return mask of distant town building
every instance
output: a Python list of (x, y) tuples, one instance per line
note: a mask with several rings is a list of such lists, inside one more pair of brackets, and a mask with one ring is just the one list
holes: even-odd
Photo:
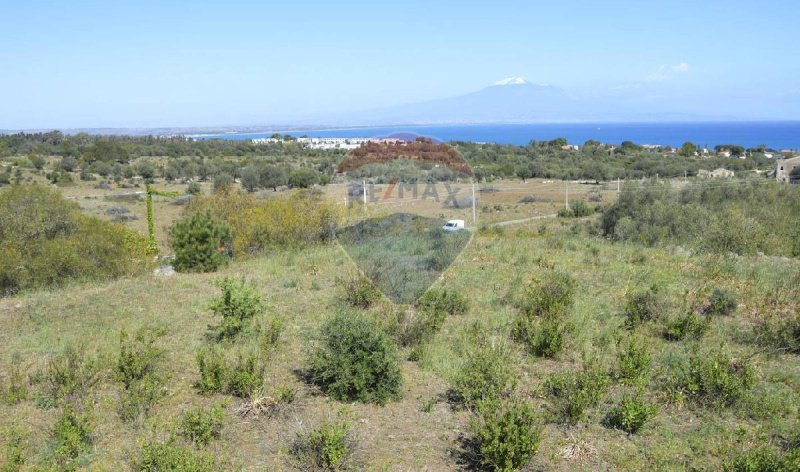
[(701, 178), (729, 178), (734, 177), (735, 174), (734, 171), (723, 168), (718, 168), (712, 171), (701, 169), (699, 170), (697, 175)]
[(731, 151), (730, 151), (726, 149), (722, 149), (717, 153), (719, 157), (721, 157), (730, 158), (731, 156)]
[[(778, 160), (776, 164), (776, 178), (778, 182), (791, 182), (791, 175), (794, 169), (800, 167), (800, 157), (794, 157), (794, 158)], [(800, 183), (796, 181), (792, 183)]]
[[(328, 137), (316, 138), (301, 137), (296, 139), (297, 143), (310, 149), (320, 149), (324, 150), (339, 149), (355, 149), (368, 142), (389, 143), (400, 143), (402, 140), (391, 138), (374, 138), (358, 137), (342, 138)], [(258, 145), (285, 142), (285, 139), (269, 138), (258, 138), (252, 140), (252, 143)]]

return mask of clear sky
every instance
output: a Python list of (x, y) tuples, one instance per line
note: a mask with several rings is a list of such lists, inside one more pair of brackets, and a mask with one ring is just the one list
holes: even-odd
[(451, 96), (474, 91), (509, 76), (522, 76), (532, 82), (556, 85), (578, 96), (611, 96), (640, 102), (645, 106), (668, 103), (687, 112), (717, 111), (745, 118), (800, 118), (800, 0), (624, 1), (409, 1), (405, 2), (299, 1), (272, 2), (210, 1), (90, 1), (54, 2), (5, 0), (0, 11), (0, 129), (92, 127), (136, 127), (282, 124), (299, 120), (313, 121), (327, 114)]

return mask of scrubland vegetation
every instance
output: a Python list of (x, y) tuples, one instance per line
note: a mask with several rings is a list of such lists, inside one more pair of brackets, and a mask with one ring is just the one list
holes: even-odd
[[(572, 214), (506, 227), (487, 227), (472, 234), (440, 232), (438, 220), (401, 213), (362, 221), (314, 191), (283, 192), (264, 198), (229, 187), (195, 195), (169, 227), (177, 275), (154, 276), (145, 238), (118, 225), (89, 218), (51, 189), (18, 185), (0, 191), (0, 250), (18, 260), (0, 259), (4, 296), (0, 301), (0, 463), (1, 470), (451, 470), (599, 470), (796, 470), (800, 464), (800, 372), (796, 358), (800, 351), (800, 265), (796, 257), (798, 188), (754, 182), (743, 185), (674, 188), (663, 184), (625, 188), (618, 203), (572, 206)], [(422, 237), (412, 238), (399, 229), (418, 224)], [(529, 146), (535, 153), (547, 143)]]

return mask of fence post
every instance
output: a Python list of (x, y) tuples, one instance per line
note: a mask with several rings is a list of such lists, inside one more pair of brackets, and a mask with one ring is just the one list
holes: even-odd
[(472, 188), (472, 204), (473, 222), (473, 226), (477, 226), (476, 211), (475, 189), (475, 184), (473, 181)]

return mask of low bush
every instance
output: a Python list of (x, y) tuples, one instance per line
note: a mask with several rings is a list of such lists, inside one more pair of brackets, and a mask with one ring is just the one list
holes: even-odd
[(344, 300), (353, 307), (363, 308), (367, 308), (371, 306), (382, 297), (381, 293), (369, 280), (362, 276), (359, 275), (340, 282), (345, 291)]
[(25, 439), (19, 431), (12, 428), (5, 432), (5, 439), (4, 454), (5, 462), (0, 467), (0, 472), (16, 472), (22, 470), (26, 462), (26, 446)]
[(524, 466), (537, 451), (541, 440), (541, 428), (537, 420), (534, 409), (531, 405), (516, 399), (510, 399), (500, 400), (496, 398), (484, 400), (476, 415), (470, 420), (470, 428), (475, 436), (481, 463), (485, 466), (497, 471), (509, 471), (518, 469)]
[(468, 301), (460, 292), (443, 289), (437, 289), (431, 288), (423, 294), (423, 295), (417, 302), (417, 309), (423, 311), (441, 311), (451, 316), (465, 314), (469, 307)]
[(517, 386), (517, 376), (513, 368), (512, 354), (508, 345), (501, 341), (493, 342), (483, 339), (479, 339), (475, 346), (468, 351), (463, 365), (456, 375), (452, 383), (454, 392), (459, 402), (469, 409), (477, 409), (484, 400), (503, 397), (509, 395)]
[(373, 322), (358, 314), (338, 313), (324, 323), (320, 331), (319, 346), (310, 354), (308, 376), (311, 382), (318, 385), (327, 394), (340, 401), (356, 401), (381, 404), (400, 398), (402, 377), (398, 361), (397, 349), (386, 333)]
[(285, 328), (283, 322), (280, 318), (272, 317), (263, 325), (259, 325), (257, 329), (258, 342), (261, 352), (265, 355), (274, 349), (278, 345), (281, 334)]
[(134, 469), (141, 472), (152, 471), (213, 472), (221, 469), (212, 453), (198, 450), (181, 444), (173, 437), (168, 440), (163, 442), (155, 441), (148, 441), (143, 444), (138, 456), (133, 461)]
[(197, 446), (203, 446), (220, 437), (224, 419), (224, 404), (219, 403), (209, 408), (200, 407), (188, 410), (183, 415), (179, 429), (179, 435), (190, 441)]
[(574, 325), (569, 321), (553, 315), (549, 315), (542, 319), (520, 317), (514, 329), (513, 334), (516, 339), (525, 345), (528, 351), (535, 356), (551, 358), (557, 355), (564, 347), (567, 337), (574, 329)]
[(174, 265), (176, 270), (180, 272), (212, 272), (222, 267), (233, 254), (231, 246), (232, 239), (230, 230), (227, 225), (215, 218), (208, 212), (192, 214), (174, 223), (170, 230), (170, 245), (175, 254)]
[(759, 445), (747, 450), (741, 452), (734, 457), (724, 462), (723, 468), (727, 472), (791, 472), (800, 470), (800, 448), (796, 447), (784, 453), (771, 446), (765, 445)]
[(215, 345), (211, 347), (204, 348), (199, 351), (196, 358), (199, 367), (200, 377), (195, 386), (201, 394), (210, 394), (222, 392), (225, 387), (229, 369), (226, 364), (221, 349)]
[(577, 284), (575, 280), (569, 274), (558, 271), (546, 271), (542, 277), (529, 286), (523, 296), (517, 303), (518, 308), (527, 316), (561, 315), (569, 311), (574, 303), (574, 294)]
[(88, 396), (91, 390), (100, 381), (100, 370), (99, 361), (95, 358), (88, 356), (83, 347), (68, 346), (62, 353), (50, 359), (44, 377), (44, 387), (53, 404), (57, 404), (61, 402), (70, 403), (79, 403)]
[(711, 321), (709, 317), (705, 315), (699, 315), (690, 310), (689, 312), (668, 322), (664, 332), (664, 337), (669, 340), (699, 339), (705, 335), (709, 330), (711, 326)]
[(555, 404), (556, 413), (559, 421), (570, 424), (574, 424), (585, 419), (587, 409), (597, 405), (603, 397), (610, 383), (609, 375), (594, 365), (586, 365), (582, 371), (558, 373), (550, 376), (545, 383), (545, 387)]
[(800, 354), (800, 312), (794, 315), (784, 316), (774, 315), (761, 320), (754, 326), (753, 333), (753, 338), (754, 342), (769, 349), (782, 352), (786, 352), (794, 354)]
[(622, 339), (618, 343), (617, 359), (618, 363), (617, 377), (623, 379), (637, 379), (647, 376), (651, 367), (652, 361), (652, 357), (647, 347), (647, 342), (642, 336), (631, 335)]
[(405, 346), (415, 346), (431, 340), (441, 328), (446, 318), (446, 312), (441, 310), (425, 310), (414, 313), (401, 327), (399, 335), (400, 343)]
[(731, 314), (736, 310), (738, 303), (733, 295), (728, 291), (719, 288), (715, 288), (712, 293), (707, 304), (703, 310), (706, 315), (715, 316), (727, 316)]
[(729, 406), (739, 401), (756, 382), (756, 376), (754, 371), (747, 360), (731, 358), (722, 348), (705, 353), (696, 353), (691, 356), (677, 377), (678, 385), (689, 397), (699, 404), (709, 406)]
[(58, 285), (73, 281), (106, 279), (143, 273), (152, 265), (147, 252), (147, 239), (121, 225), (107, 222), (82, 214), (78, 205), (64, 198), (58, 191), (36, 185), (16, 185), (0, 190), (0, 296), (10, 295), (18, 291)]
[(548, 271), (543, 278), (530, 286), (522, 299), (518, 304), (522, 313), (518, 317), (512, 331), (513, 338), (525, 345), (529, 352), (539, 357), (553, 357), (563, 349), (567, 335), (573, 331), (574, 326), (568, 318), (574, 303), (574, 292), (576, 284), (573, 278), (565, 273)]
[(343, 419), (339, 421), (326, 421), (307, 433), (299, 433), (291, 449), (291, 453), (304, 467), (313, 470), (327, 470), (336, 471), (346, 469), (350, 460), (354, 445), (349, 423)]
[(649, 321), (657, 320), (665, 316), (669, 309), (669, 305), (664, 293), (657, 286), (653, 286), (649, 290), (631, 293), (626, 298), (625, 310), (626, 326), (631, 329)]
[(634, 394), (628, 392), (624, 393), (620, 403), (611, 410), (606, 419), (607, 424), (613, 428), (619, 429), (632, 434), (638, 432), (649, 419), (657, 413), (658, 409), (657, 405), (648, 402), (641, 389)]
[(221, 295), (212, 299), (210, 304), (210, 308), (216, 316), (222, 316), (221, 324), (209, 328), (211, 336), (218, 340), (232, 339), (248, 326), (253, 318), (264, 311), (265, 307), (262, 296), (254, 287), (247, 286), (244, 278), (238, 279), (230, 277), (226, 277), (213, 283), (222, 290)]
[(9, 373), (4, 382), (0, 382), (0, 401), (10, 406), (20, 403), (28, 398), (28, 379), (18, 364), (14, 363), (9, 368)]
[(56, 423), (52, 434), (55, 445), (54, 460), (60, 470), (76, 470), (79, 465), (79, 459), (91, 450), (93, 428), (90, 416), (85, 413), (79, 414), (72, 405), (66, 405)]
[(141, 328), (132, 338), (123, 330), (120, 336), (120, 353), (115, 374), (115, 378), (123, 384), (123, 391), (120, 399), (119, 408), (120, 416), (126, 421), (133, 421), (148, 414), (153, 406), (164, 393), (164, 386), (168, 377), (163, 368), (163, 359), (165, 351), (155, 346), (158, 337), (163, 336), (166, 331), (147, 328)]
[(253, 392), (262, 387), (264, 379), (264, 375), (265, 367), (259, 358), (252, 352), (247, 354), (240, 354), (237, 361), (237, 364), (230, 369), (226, 384), (226, 392), (235, 396), (242, 398), (247, 398)]

